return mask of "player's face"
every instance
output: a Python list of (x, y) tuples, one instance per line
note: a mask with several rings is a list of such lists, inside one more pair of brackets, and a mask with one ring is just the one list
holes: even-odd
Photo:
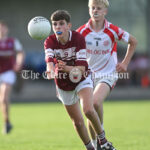
[(95, 21), (99, 21), (104, 19), (106, 14), (107, 14), (107, 8), (103, 5), (105, 4), (97, 4), (94, 2), (93, 1), (90, 5), (89, 9), (89, 13), (91, 17), (92, 20)]
[(69, 25), (65, 20), (61, 20), (57, 21), (52, 21), (52, 24), (53, 30), (55, 34), (58, 38), (60, 38), (66, 35), (70, 29), (71, 25), (70, 27), (70, 23)]

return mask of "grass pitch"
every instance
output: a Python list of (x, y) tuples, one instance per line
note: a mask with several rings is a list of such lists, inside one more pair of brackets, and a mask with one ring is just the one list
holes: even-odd
[[(33, 104), (12, 104), (11, 111), (11, 117), (14, 127), (12, 131), (9, 135), (4, 135), (0, 134), (0, 150), (83, 150), (85, 149), (82, 143), (78, 137), (73, 127), (72, 123), (65, 110), (62, 104), (58, 103), (35, 103)], [(109, 140), (112, 141), (117, 150), (150, 150), (150, 143), (149, 145), (150, 137), (150, 101), (146, 101), (140, 100), (142, 101), (126, 102), (104, 102), (104, 126), (106, 131), (106, 135)], [(0, 116), (0, 126), (2, 129), (2, 121)]]

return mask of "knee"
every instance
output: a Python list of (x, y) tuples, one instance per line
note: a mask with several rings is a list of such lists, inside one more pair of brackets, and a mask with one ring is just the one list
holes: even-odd
[(4, 97), (1, 97), (0, 100), (0, 104), (5, 104), (7, 101), (8, 100)]
[(84, 121), (82, 120), (73, 120), (73, 123), (76, 128), (80, 128), (84, 126)]
[(92, 108), (85, 109), (83, 110), (86, 117), (88, 118), (92, 118), (93, 117), (95, 112), (94, 107), (90, 107)]
[(98, 111), (98, 109), (99, 109), (103, 102), (103, 100), (99, 98), (100, 99), (94, 99), (93, 105), (96, 111)]
[(94, 105), (95, 110), (97, 111), (100, 106), (101, 105), (97, 102), (99, 101), (94, 101), (93, 105)]

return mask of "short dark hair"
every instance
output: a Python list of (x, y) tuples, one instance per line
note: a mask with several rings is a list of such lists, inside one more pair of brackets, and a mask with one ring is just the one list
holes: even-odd
[(58, 10), (53, 13), (52, 14), (50, 19), (52, 20), (50, 21), (54, 21), (65, 20), (68, 24), (70, 22), (71, 18), (71, 17), (68, 11), (64, 10)]

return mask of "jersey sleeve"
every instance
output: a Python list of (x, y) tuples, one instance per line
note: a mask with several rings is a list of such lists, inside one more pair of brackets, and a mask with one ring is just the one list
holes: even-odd
[(78, 46), (76, 54), (76, 60), (75, 65), (78, 66), (85, 66), (87, 71), (88, 67), (88, 65), (86, 59), (86, 45), (84, 37), (83, 37), (81, 34), (79, 39), (78, 37), (78, 41), (76, 42), (78, 42)]
[(14, 49), (17, 53), (18, 52), (23, 50), (23, 46), (22, 45), (18, 39), (14, 39)]
[(112, 24), (110, 24), (110, 30), (111, 28), (114, 32), (115, 33), (115, 37), (117, 40), (121, 40), (125, 42), (126, 43), (130, 42), (129, 41), (129, 38), (130, 34), (126, 31), (117, 26), (116, 26)]
[(53, 41), (49, 38), (47, 39), (46, 39), (44, 43), (45, 55), (45, 59), (46, 63), (50, 62), (54, 62), (54, 54), (53, 45)]

